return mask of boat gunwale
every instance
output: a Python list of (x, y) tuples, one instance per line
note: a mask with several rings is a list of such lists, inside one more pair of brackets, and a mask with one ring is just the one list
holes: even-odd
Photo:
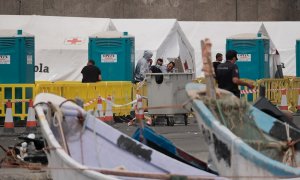
[[(77, 171), (83, 175), (88, 177), (91, 178), (98, 178), (110, 180), (114, 180), (117, 179), (112, 176), (106, 175), (96, 171), (86, 166), (79, 163), (69, 156), (58, 142), (55, 137), (50, 127), (49, 126), (48, 121), (46, 118), (46, 116), (43, 111), (43, 107), (39, 105), (36, 104), (44, 102), (38, 100), (34, 102), (36, 111), (39, 118), (40, 128), (41, 126), (42, 133), (44, 133), (48, 145), (51, 150), (49, 151), (54, 151), (57, 152), (55, 154), (65, 163), (74, 170)], [(40, 93), (42, 94), (37, 95), (36, 99), (39, 99), (38, 96), (41, 96), (45, 93)], [(52, 156), (51, 152), (49, 156), (47, 153), (47, 157)]]

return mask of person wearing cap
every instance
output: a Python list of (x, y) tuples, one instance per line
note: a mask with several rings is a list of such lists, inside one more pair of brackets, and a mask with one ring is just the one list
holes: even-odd
[(235, 63), (238, 59), (237, 56), (237, 52), (234, 50), (228, 50), (226, 53), (226, 62), (224, 63), (219, 64), (217, 67), (216, 78), (218, 85), (219, 88), (227, 90), (231, 92), (236, 96), (239, 98), (240, 98), (240, 91), (238, 87), (238, 85), (246, 86), (251, 89), (255, 88), (254, 87), (253, 85), (244, 81), (240, 80), (239, 76), (239, 72), (238, 67)]
[(145, 73), (147, 73), (149, 72), (150, 64), (152, 60), (151, 57), (152, 59), (153, 53), (151, 51), (147, 50), (143, 52), (145, 53), (144, 54), (142, 58), (140, 59), (139, 60), (136, 66), (134, 74), (134, 79), (135, 83), (143, 81), (145, 77)]
[(213, 66), (215, 74), (215, 78), (216, 76), (217, 70), (217, 66), (220, 65), (223, 59), (223, 55), (221, 53), (217, 53), (216, 56), (216, 61), (213, 62)]

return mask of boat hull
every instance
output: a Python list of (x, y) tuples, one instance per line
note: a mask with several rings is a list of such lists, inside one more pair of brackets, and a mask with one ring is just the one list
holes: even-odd
[[(66, 151), (63, 149), (62, 140), (56, 121), (49, 121), (42, 107), (37, 105), (35, 108), (39, 117), (42, 132), (47, 142), (47, 146), (52, 148), (47, 153), (51, 174), (54, 180), (69, 179), (113, 179), (116, 177), (101, 174), (99, 171), (104, 169), (148, 174), (161, 174), (168, 175), (168, 174), (203, 177), (214, 179), (223, 179), (214, 175), (185, 164), (169, 157), (139, 142), (124, 134), (84, 111), (83, 109), (70, 102), (66, 102), (61, 108), (67, 108), (66, 112), (70, 114), (73, 112), (84, 115), (85, 120), (82, 122), (72, 116), (65, 116), (62, 124), (65, 138), (68, 147)], [(66, 99), (50, 94), (41, 94), (36, 97), (35, 104), (39, 104), (43, 102), (52, 102), (52, 104), (60, 105)], [(136, 179), (126, 177), (124, 179)], [(123, 179), (124, 177), (117, 176)]]
[[(205, 91), (205, 85), (191, 83), (186, 86), (186, 90), (190, 97), (194, 98), (192, 102), (192, 107), (196, 117), (201, 132), (207, 144), (211, 158), (214, 163), (219, 174), (233, 179), (271, 179), (284, 178), (299, 177), (300, 173), (299, 169), (291, 167), (270, 158), (257, 151), (252, 148), (220, 123), (202, 101), (195, 98), (194, 92), (201, 92)], [(266, 116), (268, 118), (274, 118)]]

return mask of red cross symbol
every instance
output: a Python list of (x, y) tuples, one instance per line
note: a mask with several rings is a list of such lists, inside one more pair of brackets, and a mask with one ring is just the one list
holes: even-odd
[(76, 44), (81, 42), (83, 41), (78, 39), (78, 38), (74, 38), (66, 41), (71, 44), (72, 46), (72, 44)]

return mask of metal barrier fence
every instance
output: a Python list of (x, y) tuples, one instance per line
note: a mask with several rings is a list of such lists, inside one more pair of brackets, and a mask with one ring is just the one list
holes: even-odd
[[(119, 81), (111, 82), (87, 83), (65, 81), (52, 83), (45, 81), (39, 81), (34, 84), (0, 84), (0, 118), (5, 118), (5, 103), (10, 99), (13, 103), (12, 109), (13, 117), (23, 120), (27, 117), (28, 106), (28, 102), (30, 99), (34, 99), (35, 95), (42, 92), (52, 93), (64, 97), (68, 99), (81, 98), (85, 103), (89, 102), (85, 108), (86, 110), (95, 109), (97, 105), (97, 100), (98, 96), (105, 98), (112, 95), (114, 104), (126, 104), (134, 100), (137, 93), (143, 96), (147, 97), (147, 90), (146, 83), (142, 82), (138, 84), (133, 84), (130, 82), (123, 82)], [(281, 105), (282, 90), (287, 90), (287, 98), (289, 109), (295, 112), (297, 110), (299, 94), (300, 94), (300, 78), (288, 77), (290, 78), (278, 79), (262, 79), (254, 82), (257, 88), (261, 85), (266, 86), (266, 96), (274, 105)], [(240, 87), (242, 91), (242, 97), (249, 101), (255, 101), (259, 95), (259, 91), (257, 90), (251, 91), (245, 87)], [(116, 115), (128, 115), (132, 109), (131, 104), (124, 107), (113, 107), (113, 113)], [(194, 82), (205, 82), (204, 78), (200, 78)], [(102, 102), (104, 111), (106, 107), (106, 102)], [(147, 106), (147, 101), (145, 98), (143, 104)], [(250, 79), (245, 81), (251, 81)]]
[[(241, 86), (239, 87), (241, 91), (241, 99), (243, 99), (249, 102), (253, 102), (256, 101), (257, 98), (259, 93), (258, 92), (256, 89), (252, 90), (250, 89), (246, 86)], [(257, 82), (256, 82), (252, 80), (246, 79), (242, 79), (243, 81), (254, 84), (257, 88)]]
[(297, 106), (300, 106), (300, 104), (297, 103), (300, 103), (300, 78), (292, 78), (290, 88), (291, 88), (290, 95), (290, 100), (291, 110), (294, 112), (298, 111), (297, 110)]
[[(300, 91), (300, 78), (290, 77), (286, 77), (282, 79), (263, 79), (255, 81), (247, 79), (242, 79), (245, 81), (255, 83), (253, 84), (257, 87), (253, 90), (248, 89), (248, 87), (244, 86), (240, 86), (241, 94), (241, 99), (245, 99), (249, 102), (255, 102), (259, 96), (259, 87), (263, 85), (264, 86), (266, 87), (266, 93), (265, 91), (266, 98), (270, 100), (274, 105), (280, 105), (281, 103), (282, 96), (283, 92), (283, 90), (286, 90), (287, 102), (288, 102), (289, 110), (296, 112), (297, 110), (297, 106), (299, 106), (298, 102)], [(195, 80), (194, 81), (194, 82), (201, 83), (205, 83), (205, 78), (199, 78)]]
[(12, 112), (14, 117), (18, 119), (23, 120), (27, 117), (27, 113), (29, 104), (29, 100), (34, 98), (35, 96), (35, 85), (33, 84), (0, 84), (0, 117), (2, 118), (6, 117), (5, 116), (6, 103), (9, 99), (12, 103)]
[[(92, 83), (70, 82), (66, 82), (44, 83), (46, 82), (36, 84), (36, 93), (46, 92), (56, 94), (66, 98), (67, 99), (72, 99), (79, 98), (86, 102), (92, 102), (87, 106), (85, 108), (86, 110), (95, 109), (97, 104), (97, 99), (100, 95), (102, 98), (106, 98), (111, 95), (113, 99), (112, 99), (115, 104), (124, 104), (128, 103), (132, 101), (132, 86), (131, 82), (126, 82), (116, 81), (106, 82), (102, 81), (104, 82)], [(130, 105), (123, 107), (113, 107), (113, 112), (117, 115), (127, 115), (130, 113), (131, 107)], [(104, 101), (103, 106), (104, 110), (106, 108), (106, 104)]]
[[(256, 81), (259, 83), (256, 85), (260, 86), (262, 85), (266, 87), (266, 98), (270, 100), (273, 104), (279, 105), (281, 102), (282, 93), (281, 90), (288, 89), (289, 89), (291, 85), (290, 81), (291, 83), (290, 79), (286, 78), (282, 79), (264, 79)], [(289, 100), (290, 95), (290, 91), (287, 91), (287, 97)]]

